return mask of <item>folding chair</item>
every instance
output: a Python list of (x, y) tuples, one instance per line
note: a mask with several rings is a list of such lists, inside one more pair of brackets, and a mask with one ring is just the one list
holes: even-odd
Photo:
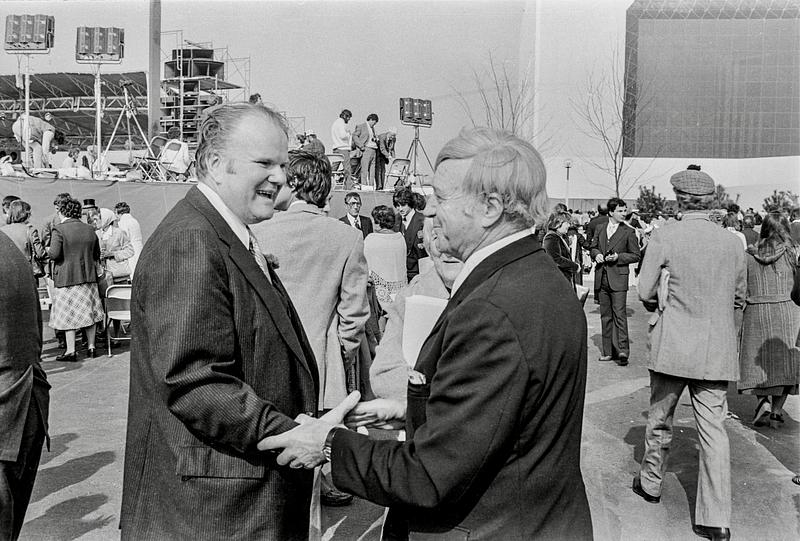
[(345, 189), (344, 172), (344, 162), (343, 157), (339, 154), (326, 154), (331, 164), (332, 189)]
[[(108, 352), (108, 356), (111, 357), (111, 343), (112, 339), (109, 324), (113, 322), (130, 322), (131, 317), (130, 313), (131, 285), (112, 285), (108, 287), (105, 296), (105, 322)], [(131, 340), (131, 336), (123, 337), (116, 336), (113, 340)]]
[[(394, 158), (389, 166), (386, 178), (385, 187), (392, 186), (396, 187), (401, 186), (406, 186), (408, 180), (410, 165), (410, 159), (404, 158)], [(393, 184), (390, 184), (392, 178), (394, 180)]]

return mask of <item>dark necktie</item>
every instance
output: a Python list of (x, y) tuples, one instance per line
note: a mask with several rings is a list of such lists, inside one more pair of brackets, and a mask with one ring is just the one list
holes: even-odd
[(354, 225), (357, 229), (361, 230), (362, 229), (359, 217), (355, 217), (354, 220)]

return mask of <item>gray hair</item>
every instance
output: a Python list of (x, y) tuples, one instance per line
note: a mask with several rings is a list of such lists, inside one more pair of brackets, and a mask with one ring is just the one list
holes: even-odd
[(208, 171), (208, 162), (213, 155), (223, 155), (229, 150), (228, 145), (232, 138), (233, 132), (243, 119), (251, 115), (257, 117), (261, 116), (275, 124), (288, 137), (288, 129), (286, 120), (283, 115), (261, 104), (241, 103), (234, 103), (217, 106), (207, 109), (199, 131), (199, 143), (196, 153), (196, 167), (198, 179), (204, 179)]
[(482, 196), (495, 192), (502, 197), (504, 219), (527, 228), (543, 221), (548, 216), (548, 197), (546, 191), (546, 171), (542, 158), (532, 145), (509, 132), (480, 127), (463, 129), (457, 137), (447, 142), (438, 155), (435, 164), (436, 168), (446, 160), (456, 160), (471, 159), (472, 161), (462, 184), (464, 193)]

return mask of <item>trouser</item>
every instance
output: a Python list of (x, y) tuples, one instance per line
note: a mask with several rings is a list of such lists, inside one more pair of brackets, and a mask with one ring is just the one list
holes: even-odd
[(376, 190), (380, 190), (384, 189), (385, 183), (385, 179), (386, 167), (387, 163), (384, 157), (379, 155), (376, 161), (376, 172), (375, 176), (376, 180)]
[(641, 487), (652, 496), (660, 496), (672, 437), (672, 428), (674, 411), (684, 388), (688, 386), (695, 420), (699, 445), (699, 462), (695, 514), (695, 524), (713, 527), (729, 527), (731, 511), (730, 451), (728, 438), (723, 422), (727, 414), (727, 392), (728, 382), (687, 379), (650, 371), (651, 389), (650, 406), (645, 435), (645, 449), (640, 469)]
[(343, 160), (343, 167), (344, 181), (345, 189), (349, 190), (352, 188), (353, 184), (351, 176), (350, 153), (349, 149), (345, 148), (337, 148), (334, 152), (342, 156)]
[(32, 395), (30, 400), (18, 456), (16, 462), (0, 461), (0, 539), (13, 541), (17, 539), (23, 524), (25, 515), (30, 499), (36, 476), (45, 435), (45, 429), (38, 412), (35, 399)]
[(360, 177), (362, 186), (374, 186), (376, 154), (376, 149), (368, 147), (365, 147), (361, 159), (361, 172)]
[(627, 291), (613, 291), (610, 287), (607, 277), (607, 272), (601, 269), (599, 298), (600, 302), (601, 326), (603, 355), (616, 357), (621, 354), (629, 355), (628, 330), (626, 308)]
[(43, 167), (51, 167), (52, 165), (50, 161), (51, 157), (50, 148), (51, 150), (51, 144), (55, 134), (53, 131), (47, 130), (42, 133), (42, 143), (41, 148)]

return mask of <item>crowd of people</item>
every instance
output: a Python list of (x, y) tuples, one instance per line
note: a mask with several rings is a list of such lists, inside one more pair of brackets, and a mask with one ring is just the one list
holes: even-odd
[[(390, 508), (383, 524), (383, 538), (558, 539), (592, 539), (592, 520), (579, 463), (588, 356), (586, 315), (581, 304), (582, 283), (591, 266), (602, 329), (601, 361), (630, 364), (626, 296), (638, 270), (638, 296), (652, 316), (649, 323), (651, 393), (642, 462), (630, 488), (645, 501), (659, 504), (677, 399), (688, 388), (701, 441), (694, 532), (709, 539), (729, 539), (731, 509), (729, 444), (724, 427), (728, 382), (737, 382), (739, 392), (755, 396), (753, 425), (782, 427), (786, 396), (799, 392), (800, 352), (799, 214), (742, 215), (731, 211), (720, 224), (713, 216), (715, 182), (695, 166), (671, 177), (679, 213), (673, 218), (642, 216), (617, 197), (598, 207), (598, 215), (548, 207), (543, 160), (530, 144), (509, 133), (483, 128), (466, 129), (446, 144), (437, 157), (431, 195), (426, 198), (407, 187), (394, 191), (392, 206), (378, 205), (365, 217), (359, 191), (346, 192), (344, 216), (329, 216), (333, 169), (323, 150), (305, 147), (290, 151), (285, 120), (270, 108), (252, 102), (218, 106), (204, 116), (196, 162), (198, 182), (166, 216), (143, 247), (140, 228), (124, 201), (109, 209), (59, 193), (54, 202), (56, 212), (41, 232), (29, 225), (30, 205), (11, 196), (2, 202), (8, 225), (0, 229), (0, 263), (11, 278), (0, 299), (19, 307), (20, 317), (1, 316), (0, 323), (34, 336), (12, 356), (20, 382), (14, 449), (0, 447), (0, 529), (18, 535), (47, 428), (46, 376), (41, 369), (41, 313), (30, 308), (34, 277), (46, 279), (53, 302), (49, 325), (66, 335), (60, 361), (75, 361), (77, 332), (85, 331), (88, 357), (94, 357), (97, 325), (103, 318), (100, 281), (133, 281), (131, 371), (121, 522), (122, 538), (308, 539), (320, 536), (319, 505), (347, 505), (355, 495)], [(359, 150), (360, 184), (380, 187), (375, 161), (382, 148), (374, 113), (352, 132), (346, 128), (352, 115), (345, 109), (334, 125), (334, 149), (350, 168), (351, 151)], [(437, 309), (412, 356), (407, 350), (420, 297)], [(352, 428), (399, 429), (403, 437), (374, 439)], [(321, 490), (313, 489), (318, 466)]]

